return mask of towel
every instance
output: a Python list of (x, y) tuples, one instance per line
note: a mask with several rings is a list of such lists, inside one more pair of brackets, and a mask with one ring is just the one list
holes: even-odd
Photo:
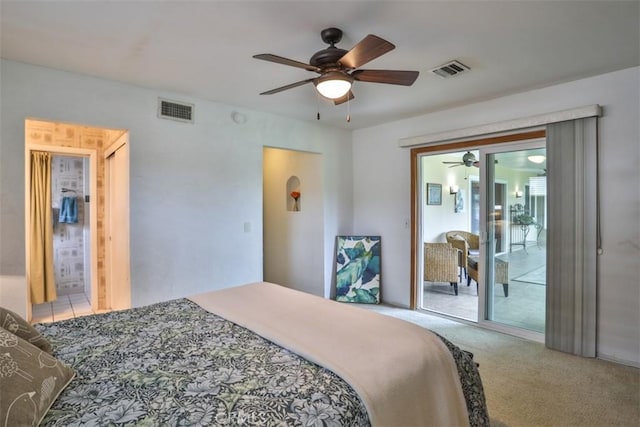
[(77, 202), (76, 197), (63, 197), (61, 201), (60, 207), (59, 220), (60, 223), (77, 223), (78, 221)]

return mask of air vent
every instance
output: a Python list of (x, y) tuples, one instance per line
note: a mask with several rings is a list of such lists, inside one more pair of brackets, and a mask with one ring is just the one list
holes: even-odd
[(193, 123), (193, 113), (194, 105), (189, 103), (179, 102), (161, 98), (158, 98), (158, 117), (168, 119), (189, 123)]
[(470, 68), (458, 61), (454, 60), (433, 69), (430, 71), (437, 75), (444, 78), (448, 78), (453, 77), (466, 72), (470, 71)]

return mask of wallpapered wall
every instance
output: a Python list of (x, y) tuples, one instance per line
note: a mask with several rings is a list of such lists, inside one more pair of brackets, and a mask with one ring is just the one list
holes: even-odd
[[(52, 203), (54, 224), (53, 233), (54, 264), (55, 272), (56, 289), (58, 295), (67, 295), (75, 293), (83, 293), (85, 289), (85, 250), (89, 250), (89, 244), (84, 240), (85, 228), (89, 226), (88, 217), (85, 225), (84, 186), (85, 173), (84, 168), (84, 161), (82, 157), (53, 156), (52, 165)], [(63, 197), (71, 197), (76, 199), (77, 213), (77, 223), (59, 222), (59, 214)]]

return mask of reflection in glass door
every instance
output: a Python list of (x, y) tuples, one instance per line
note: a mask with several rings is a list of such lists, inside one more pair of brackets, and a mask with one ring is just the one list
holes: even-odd
[[(539, 333), (544, 333), (546, 294), (546, 154), (544, 142), (526, 144), (527, 149), (497, 148), (484, 150), (482, 154), (486, 167), (482, 175), (485, 179), (483, 206), (485, 210), (486, 232), (481, 256), (484, 261), (485, 301), (484, 319), (511, 327), (519, 328)], [(501, 187), (495, 183), (504, 183)]]

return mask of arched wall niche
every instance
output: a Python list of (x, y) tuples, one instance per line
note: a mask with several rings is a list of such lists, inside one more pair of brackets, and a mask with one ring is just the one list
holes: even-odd
[[(300, 180), (297, 176), (293, 175), (287, 180), (286, 187), (286, 192), (285, 194), (287, 211), (293, 212), (301, 210), (301, 190), (300, 192), (301, 185)], [(294, 196), (294, 192), (298, 194), (297, 200)]]

